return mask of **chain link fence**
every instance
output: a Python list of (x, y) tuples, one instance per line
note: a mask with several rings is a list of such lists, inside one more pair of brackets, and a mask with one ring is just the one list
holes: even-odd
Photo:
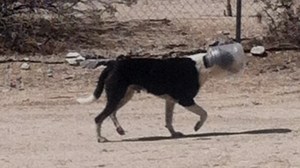
[[(236, 30), (237, 0), (70, 0), (66, 1), (46, 0), (31, 0), (27, 1), (1, 1), (0, 30), (0, 42), (3, 43), (0, 47), (7, 48), (21, 52), (45, 52), (45, 54), (53, 54), (68, 50), (90, 50), (92, 49), (100, 55), (107, 55), (112, 57), (131, 54), (138, 55), (152, 54), (153, 55), (178, 51), (194, 51), (205, 50), (207, 45), (221, 38), (235, 38)], [(242, 18), (241, 33), (242, 39), (261, 39), (266, 36), (270, 28), (270, 22), (274, 21), (275, 15), (282, 13), (283, 8), (274, 9), (272, 14), (266, 12), (266, 2), (277, 3), (280, 1), (293, 1), (291, 0), (240, 0), (242, 3)], [(296, 14), (300, 3), (298, 0), (294, 0), (294, 4), (290, 6)], [(24, 13), (9, 13), (9, 8), (12, 12), (15, 8)], [(299, 36), (290, 36), (297, 41)], [(295, 32), (300, 28), (296, 26)], [(299, 21), (295, 20), (300, 26)]]
[[(141, 30), (145, 33), (144, 41), (139, 38), (134, 41), (136, 44), (130, 48), (132, 53), (140, 52), (144, 49), (150, 49), (152, 53), (161, 53), (179, 50), (181, 51), (190, 50), (196, 50), (200, 48), (204, 50), (209, 43), (213, 42), (217, 35), (224, 34), (234, 37), (235, 36), (236, 20), (234, 16), (236, 11), (235, 4), (235, 0), (230, 3), (232, 12), (228, 12), (228, 4), (226, 0), (163, 0), (159, 1), (151, 0), (140, 0), (135, 4), (130, 7), (122, 6), (117, 6), (117, 12), (115, 15), (115, 20), (122, 22), (132, 22), (136, 21), (141, 23), (144, 22), (150, 22), (147, 28)], [(124, 46), (125, 51), (128, 46)], [(158, 23), (155, 26), (154, 22)]]
[(272, 47), (295, 48), (299, 48), (300, 44), (300, 1), (296, 0), (248, 0), (250, 1), (243, 0), (242, 17), (242, 34), (244, 38), (252, 38), (263, 40), (266, 45), (272, 45)]
[[(235, 38), (237, 25), (237, 0), (163, 0), (159, 1), (151, 0), (140, 0), (130, 8), (122, 6), (118, 7), (117, 12), (115, 16), (117, 21), (148, 20), (160, 20), (165, 19), (169, 20), (172, 25), (171, 29), (181, 30), (181, 33), (171, 33), (162, 25), (158, 25), (156, 33), (149, 31), (148, 33), (153, 35), (155, 40), (151, 43), (157, 47), (168, 46), (172, 44), (175, 48), (171, 49), (193, 49), (205, 46), (219, 38), (215, 38), (225, 34), (231, 38)], [(240, 0), (242, 4), (241, 35), (241, 39), (254, 39), (260, 43), (264, 43), (265, 37), (270, 36), (275, 36), (271, 39), (266, 40), (269, 46), (285, 42), (291, 45), (300, 45), (299, 41), (300, 21), (299, 17), (300, 1), (296, 0)], [(291, 19), (297, 20), (292, 23), (288, 23)], [(137, 46), (144, 42), (137, 41)], [(291, 26), (281, 26), (289, 24)], [(285, 17), (286, 13), (289, 15)], [(289, 40), (286, 38), (292, 38)], [(273, 30), (271, 30), (273, 25)], [(186, 48), (182, 46), (187, 46)]]

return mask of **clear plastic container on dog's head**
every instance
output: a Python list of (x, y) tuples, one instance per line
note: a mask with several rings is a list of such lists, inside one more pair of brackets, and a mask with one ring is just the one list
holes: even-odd
[(246, 57), (242, 45), (238, 43), (232, 43), (230, 44), (221, 45), (210, 47), (207, 52), (205, 62), (205, 63), (209, 69), (210, 68), (212, 73), (215, 73), (225, 75), (241, 74), (242, 73), (246, 63)]

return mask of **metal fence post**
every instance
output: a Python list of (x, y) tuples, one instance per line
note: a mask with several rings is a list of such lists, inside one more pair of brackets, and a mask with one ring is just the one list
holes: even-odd
[(242, 0), (237, 0), (237, 4), (236, 5), (237, 7), (236, 12), (237, 10), (236, 17), (236, 40), (237, 42), (241, 42), (241, 26), (242, 10)]

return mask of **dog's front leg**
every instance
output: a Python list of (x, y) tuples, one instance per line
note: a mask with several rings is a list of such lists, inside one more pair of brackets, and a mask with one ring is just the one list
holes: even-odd
[(207, 112), (200, 106), (195, 103), (193, 105), (185, 107), (188, 110), (200, 116), (200, 119), (196, 124), (194, 128), (195, 131), (198, 131), (202, 125), (203, 125), (207, 118)]
[(173, 112), (175, 104), (175, 103), (169, 100), (166, 100), (165, 111), (165, 115), (166, 127), (169, 131), (171, 133), (172, 137), (181, 137), (184, 135), (180, 132), (176, 132), (174, 129), (172, 124), (173, 120)]
[(114, 112), (110, 115), (110, 117), (114, 124), (116, 128), (116, 131), (119, 133), (117, 134), (124, 135), (125, 135), (125, 132), (121, 125), (120, 125), (116, 116), (116, 111)]

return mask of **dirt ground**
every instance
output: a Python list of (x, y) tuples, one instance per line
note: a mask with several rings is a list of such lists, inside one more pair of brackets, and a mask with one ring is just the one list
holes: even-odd
[[(9, 73), (7, 72), (7, 64), (0, 64), (0, 89), (2, 90), (0, 98), (0, 162), (1, 168), (9, 168), (26, 167), (31, 168), (50, 167), (69, 168), (126, 167), (130, 168), (153, 167), (167, 167), (176, 168), (189, 167), (193, 168), (206, 167), (234, 167), (257, 168), (264, 167), (275, 168), (300, 167), (300, 56), (298, 51), (271, 53), (267, 58), (255, 58), (249, 55), (249, 61), (244, 73), (238, 77), (228, 77), (221, 79), (212, 79), (208, 81), (197, 96), (196, 101), (208, 111), (209, 117), (204, 126), (197, 132), (192, 131), (198, 117), (186, 111), (182, 107), (176, 106), (174, 124), (175, 129), (184, 133), (184, 137), (177, 139), (170, 138), (168, 131), (164, 126), (164, 100), (145, 93), (136, 94), (130, 102), (118, 112), (119, 121), (126, 131), (126, 136), (118, 136), (110, 119), (105, 120), (103, 127), (103, 134), (112, 142), (104, 143), (97, 143), (94, 121), (94, 117), (102, 110), (105, 102), (104, 95), (100, 98), (99, 103), (87, 105), (80, 105), (74, 100), (78, 97), (87, 95), (93, 91), (97, 77), (101, 69), (89, 70), (84, 70), (80, 67), (73, 67), (65, 65), (53, 65), (31, 64), (31, 69), (26, 71), (19, 69), (21, 63), (11, 63)], [(5, 84), (6, 74), (10, 74), (10, 90)], [(54, 77), (47, 77), (47, 69), (52, 69)], [(20, 86), (12, 84), (18, 78), (23, 82)]]

